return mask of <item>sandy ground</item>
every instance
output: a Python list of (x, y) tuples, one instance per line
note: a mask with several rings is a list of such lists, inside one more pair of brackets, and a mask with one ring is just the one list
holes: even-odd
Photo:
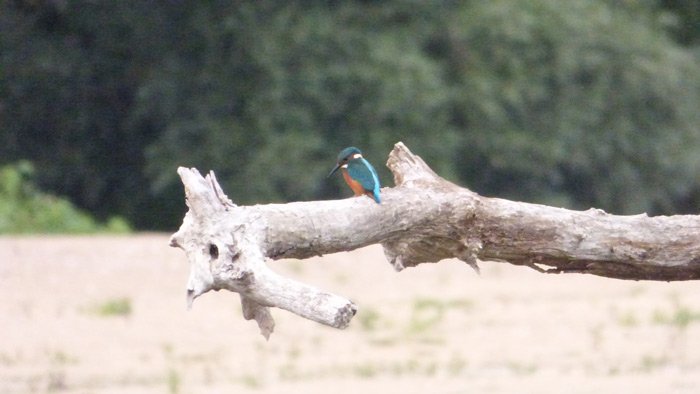
[[(620, 281), (581, 275), (543, 275), (530, 270), (501, 263), (483, 263), (481, 276), (455, 260), (394, 273), (378, 247), (302, 261), (289, 260), (271, 263), (277, 271), (353, 299), (361, 308), (348, 329), (340, 331), (310, 322), (281, 310), (272, 310), (278, 326), (268, 342), (259, 334), (256, 325), (242, 318), (237, 294), (225, 292), (209, 293), (198, 299), (190, 312), (185, 309), (185, 283), (189, 269), (183, 251), (167, 247), (167, 235), (149, 234), (119, 237), (0, 237), (0, 393), (364, 393), (697, 393), (700, 386), (700, 287), (697, 282), (665, 283)], [(110, 303), (128, 308), (109, 307)]]

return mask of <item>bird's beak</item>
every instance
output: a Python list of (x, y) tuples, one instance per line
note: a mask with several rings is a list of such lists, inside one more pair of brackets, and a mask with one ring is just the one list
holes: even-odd
[(328, 175), (327, 177), (329, 177), (335, 173), (340, 167), (340, 164), (336, 164), (335, 166)]

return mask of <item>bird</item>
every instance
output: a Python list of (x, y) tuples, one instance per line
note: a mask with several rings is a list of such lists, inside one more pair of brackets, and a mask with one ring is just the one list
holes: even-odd
[(377, 204), (381, 204), (380, 191), (380, 182), (376, 171), (372, 165), (362, 156), (362, 152), (357, 147), (348, 147), (340, 151), (337, 157), (337, 162), (335, 166), (328, 175), (329, 178), (332, 175), (340, 168), (345, 181), (352, 190), (355, 196), (367, 195), (373, 199)]

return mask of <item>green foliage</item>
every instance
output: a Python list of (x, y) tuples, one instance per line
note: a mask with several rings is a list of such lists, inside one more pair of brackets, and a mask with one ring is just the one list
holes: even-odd
[(420, 2), (404, 0), (377, 2), (276, 2), (266, 1), (170, 3), (126, 0), (115, 2), (0, 2), (0, 157), (4, 164), (27, 159), (37, 164), (36, 181), (44, 189), (67, 197), (102, 220), (119, 213), (140, 228), (172, 229), (181, 219), (184, 209), (176, 166), (195, 166), (204, 171), (212, 168), (228, 193), (238, 203), (336, 198), (348, 195), (339, 178), (325, 179), (340, 148), (356, 144), (375, 165), (385, 185), (392, 179), (382, 164), (393, 144), (401, 139), (443, 176), (485, 194), (579, 208), (594, 206), (618, 213), (659, 213), (694, 212), (700, 204), (700, 162), (698, 158), (700, 113), (699, 8), (695, 3), (671, 0), (610, 1), (500, 0), (485, 2)]
[(414, 301), (412, 317), (409, 326), (408, 331), (413, 334), (418, 334), (426, 332), (442, 321), (444, 316), (446, 307), (445, 303), (435, 299), (426, 299), (422, 298)]
[(131, 300), (128, 298), (114, 298), (106, 301), (94, 307), (94, 311), (97, 315), (102, 316), (108, 317), (113, 316), (121, 316), (125, 317), (130, 315), (132, 312)]
[(166, 380), (168, 391), (168, 393), (175, 394), (180, 392), (181, 381), (181, 377), (178, 371), (173, 368), (167, 370)]
[(363, 330), (368, 331), (373, 331), (378, 328), (379, 322), (381, 318), (379, 312), (373, 309), (367, 309), (362, 312), (359, 316), (360, 326)]
[[(179, 183), (175, 172), (162, 170), (184, 163), (218, 170), (219, 178), (237, 201), (248, 202), (307, 199), (323, 197), (330, 192), (325, 176), (334, 163), (334, 157), (341, 148), (352, 144), (360, 146), (371, 160), (381, 163), (393, 144), (400, 138), (415, 146), (425, 146), (428, 155), (444, 141), (449, 129), (442, 130), (440, 139), (431, 143), (435, 122), (448, 118), (447, 94), (437, 64), (422, 54), (420, 43), (376, 21), (370, 27), (360, 22), (365, 10), (354, 6), (338, 7), (287, 5), (270, 12), (269, 7), (250, 4), (229, 12), (228, 17), (216, 17), (213, 24), (196, 21), (187, 37), (203, 37), (204, 44), (224, 59), (203, 63), (192, 71), (189, 58), (176, 53), (172, 60), (173, 66), (146, 83), (144, 104), (158, 102), (158, 118), (167, 119), (169, 126), (150, 150), (149, 173), (157, 180), (155, 189)], [(199, 74), (203, 83), (215, 77), (218, 82), (189, 94), (173, 94), (183, 97), (185, 110), (177, 111), (183, 102), (163, 100), (176, 81), (193, 72)], [(386, 178), (388, 174), (382, 165), (376, 165)], [(436, 149), (432, 157), (440, 157)], [(367, 30), (381, 29), (374, 34)]]
[(665, 34), (653, 17), (642, 12), (609, 5), (603, 2), (570, 2), (539, 0), (530, 2), (482, 2), (455, 16), (461, 31), (449, 38), (450, 53), (469, 53), (453, 67), (454, 73), (470, 88), (459, 93), (461, 122), (473, 132), (464, 136), (464, 149), (470, 152), (463, 159), (463, 180), (488, 193), (583, 208), (597, 206), (619, 213), (648, 212), (673, 212), (674, 202), (696, 186), (690, 181), (698, 170), (698, 161), (692, 151), (700, 142), (696, 127), (700, 119), (696, 106), (700, 101), (700, 70), (695, 56), (678, 48)]
[(669, 13), (663, 14), (664, 19), (670, 26), (671, 31), (679, 42), (686, 45), (693, 45), (697, 46), (700, 42), (700, 2), (685, 0), (661, 0), (660, 3)]
[(662, 310), (656, 309), (652, 316), (652, 322), (658, 324), (662, 324), (674, 326), (680, 329), (685, 329), (692, 323), (700, 321), (700, 312), (692, 309), (684, 305), (676, 303), (673, 309), (670, 313)]
[(44, 193), (38, 190), (31, 180), (35, 171), (32, 164), (26, 161), (21, 161), (16, 164), (0, 167), (0, 233), (28, 233), (32, 232), (51, 233), (89, 233), (98, 231), (121, 232), (129, 232), (129, 226), (123, 219), (116, 217), (111, 218), (105, 225), (99, 224), (88, 214), (74, 207), (68, 200)]

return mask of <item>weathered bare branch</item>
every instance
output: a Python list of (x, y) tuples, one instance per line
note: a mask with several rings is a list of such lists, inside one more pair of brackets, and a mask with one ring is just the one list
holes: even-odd
[(596, 209), (578, 211), (484, 197), (440, 178), (419, 157), (412, 154), (402, 143), (397, 143), (386, 164), (393, 173), (396, 187), (382, 189), (382, 205), (364, 196), (332, 201), (301, 202), (237, 207), (224, 193), (212, 172), (204, 179), (196, 169), (179, 168), (178, 172), (185, 186), (188, 211), (178, 232), (171, 237), (171, 245), (185, 249), (191, 268), (187, 289), (189, 302), (210, 290), (227, 289), (241, 294), (245, 319), (255, 319), (267, 338), (275, 325), (266, 307), (278, 307), (315, 321), (339, 328), (347, 327), (357, 308), (350, 300), (280, 276), (267, 267), (264, 259), (301, 258), (354, 249), (376, 243), (382, 244), (387, 258), (397, 270), (450, 258), (461, 259), (478, 270), (477, 261), (491, 260), (526, 266), (544, 273), (586, 273), (620, 279), (685, 280), (700, 278), (700, 216), (649, 217), (645, 215), (615, 216)]

